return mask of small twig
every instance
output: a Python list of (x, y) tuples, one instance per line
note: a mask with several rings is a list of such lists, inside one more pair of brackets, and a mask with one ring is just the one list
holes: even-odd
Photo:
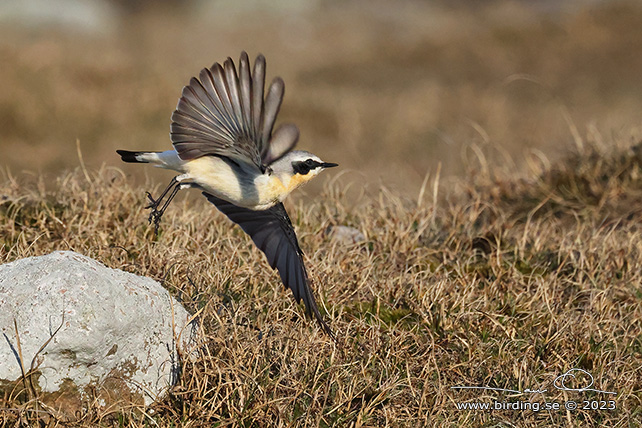
[[(61, 323), (53, 333), (51, 333), (49, 338), (38, 350), (35, 354), (31, 362), (30, 369), (28, 374), (32, 375), (30, 374), (38, 367), (34, 367), (38, 356), (45, 348), (59, 331), (63, 327), (65, 318), (65, 314), (64, 310), (63, 310)], [(35, 389), (33, 386), (32, 380), (32, 376), (30, 376), (30, 380), (31, 386), (35, 393)]]
[(25, 390), (27, 390), (29, 394), (29, 399), (30, 401), (33, 397), (31, 394), (32, 391), (27, 387), (26, 377), (24, 368), (22, 352), (21, 345), (17, 323), (17, 322), (14, 316), (14, 326), (16, 337), (16, 341), (18, 353), (20, 369), (21, 369), (22, 379)]

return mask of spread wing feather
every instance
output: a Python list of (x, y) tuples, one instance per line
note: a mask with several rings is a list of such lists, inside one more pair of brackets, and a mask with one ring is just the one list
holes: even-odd
[(192, 78), (188, 86), (184, 87), (175, 111), (172, 115), (170, 134), (173, 144), (181, 159), (188, 160), (209, 155), (226, 156), (249, 165), (253, 165), (261, 170), (291, 150), (297, 142), (299, 133), (297, 127), (292, 124), (283, 125), (273, 132), (284, 94), (284, 81), (276, 77), (269, 87), (267, 96), (264, 97), (265, 79), (265, 59), (261, 54), (257, 58), (251, 73), (248, 55), (244, 52), (240, 56), (238, 73), (232, 60), (228, 58), (222, 66), (216, 63), (208, 69), (203, 69), (197, 78)]
[(284, 84), (283, 79), (276, 77), (269, 87), (264, 106), (264, 113), (262, 117), (260, 138), (262, 146), (262, 148), (266, 148), (271, 135), (274, 124), (283, 99), (284, 91)]
[(239, 76), (241, 111), (242, 111), (243, 121), (245, 128), (248, 129), (250, 138), (254, 141), (256, 134), (252, 120), (252, 80), (249, 68), (249, 60), (246, 53), (242, 52), (239, 64)]
[(252, 117), (255, 139), (257, 142), (260, 134), (260, 127), (263, 113), (264, 99), (265, 73), (266, 66), (265, 59), (262, 55), (259, 55), (255, 61), (252, 79)]
[(293, 124), (287, 123), (281, 125), (273, 132), (269, 143), (262, 154), (262, 160), (265, 165), (269, 165), (276, 160), (280, 158), (293, 149), (297, 142), (299, 137), (299, 129)]
[(299, 246), (292, 224), (282, 202), (266, 210), (256, 211), (234, 205), (203, 191), (204, 196), (232, 221), (237, 224), (250, 236), (257, 247), (264, 252), (271, 267), (277, 269), (284, 285), (292, 290), (296, 302), (303, 300), (308, 314), (316, 318), (323, 330), (333, 337), (332, 332), (321, 316), (309, 285), (309, 279), (303, 261), (303, 253)]

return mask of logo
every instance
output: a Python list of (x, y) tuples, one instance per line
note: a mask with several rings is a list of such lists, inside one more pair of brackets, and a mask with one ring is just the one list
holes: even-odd
[[(594, 378), (588, 371), (577, 368), (573, 368), (562, 374), (556, 377), (553, 382), (553, 387), (558, 390), (564, 391), (583, 392), (595, 392), (614, 395), (617, 395), (617, 392), (602, 390), (594, 388)], [(452, 386), (451, 389), (457, 390), (472, 389), (485, 390), (500, 391), (518, 394), (543, 394), (549, 390), (546, 389), (531, 389), (527, 388), (522, 391), (511, 389), (500, 388), (484, 386)]]

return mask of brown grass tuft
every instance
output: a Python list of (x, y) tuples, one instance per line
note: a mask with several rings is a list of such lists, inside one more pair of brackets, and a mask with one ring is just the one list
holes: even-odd
[[(200, 356), (184, 360), (182, 376), (167, 398), (148, 409), (108, 410), (90, 406), (78, 426), (489, 426), (625, 426), (641, 418), (642, 300), (640, 213), (642, 208), (640, 145), (607, 153), (589, 147), (531, 177), (485, 173), (472, 174), (436, 206), (402, 199), (385, 190), (356, 204), (332, 186), (318, 202), (288, 206), (306, 257), (318, 299), (338, 337), (338, 347), (299, 309), (249, 238), (200, 199), (178, 199), (166, 214), (158, 239), (146, 222), (144, 188), (132, 188), (121, 169), (77, 170), (60, 176), (53, 191), (45, 191), (42, 182), (22, 183), (7, 175), (0, 190), (1, 261), (5, 262), (67, 248), (94, 257), (109, 266), (157, 278), (193, 312), (201, 309)], [(544, 402), (615, 400), (617, 410), (538, 411), (497, 410), (490, 412), (457, 409), (457, 403), (528, 400)], [(554, 378), (573, 368), (580, 368), (594, 375), (596, 389), (618, 392), (616, 397), (594, 392), (562, 392), (553, 387)], [(334, 223), (358, 227), (368, 239), (364, 243), (347, 246), (330, 241), (322, 231)], [(18, 424), (25, 419), (25, 402), (5, 396), (0, 411), (3, 424)], [(546, 395), (454, 390), (450, 387), (469, 385), (519, 390), (548, 389)], [(48, 421), (49, 426), (63, 425), (50, 415), (30, 414), (28, 421)]]

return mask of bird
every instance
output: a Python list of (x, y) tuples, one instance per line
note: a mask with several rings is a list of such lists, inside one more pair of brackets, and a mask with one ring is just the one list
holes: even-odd
[(265, 255), (270, 266), (277, 270), (284, 286), (292, 291), (296, 303), (303, 301), (308, 316), (315, 318), (324, 332), (334, 339), (332, 331), (319, 312), (294, 228), (283, 204), (284, 199), (294, 190), (311, 180), (324, 170), (338, 165), (321, 159), (308, 151), (293, 150), (299, 139), (299, 129), (295, 124), (285, 123), (275, 128), (275, 124), (284, 96), (285, 82), (279, 77), (274, 78), (265, 95), (266, 61), (262, 54), (258, 54), (251, 69), (247, 52), (241, 52), (237, 71), (232, 58), (202, 69), (197, 77), (193, 77), (183, 89), (176, 108), (171, 116), (170, 137), (174, 149), (160, 152), (117, 150), (123, 162), (144, 163), (179, 172), (157, 199), (147, 192), (150, 225), (154, 223), (156, 234), (162, 216), (172, 200), (181, 189), (194, 188), (200, 190), (207, 200), (252, 238), (254, 243)]

